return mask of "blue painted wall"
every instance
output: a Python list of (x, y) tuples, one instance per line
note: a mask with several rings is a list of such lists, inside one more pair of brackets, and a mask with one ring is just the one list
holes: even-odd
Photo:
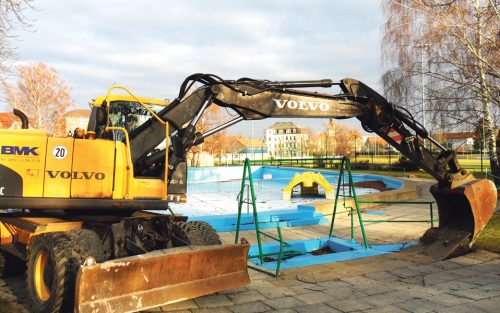
[[(241, 180), (243, 172), (243, 167), (190, 167), (188, 170), (188, 184), (227, 181)], [(264, 176), (272, 177), (272, 179), (291, 179), (297, 173), (302, 173), (308, 171), (320, 172), (331, 184), (336, 184), (338, 177), (338, 171), (328, 170), (317, 170), (294, 168), (263, 166), (252, 166), (252, 175), (254, 179), (264, 179)], [(380, 180), (384, 182), (387, 187), (394, 189), (401, 189), (403, 185), (402, 181), (380, 175), (366, 174), (353, 174), (353, 178), (354, 182)]]

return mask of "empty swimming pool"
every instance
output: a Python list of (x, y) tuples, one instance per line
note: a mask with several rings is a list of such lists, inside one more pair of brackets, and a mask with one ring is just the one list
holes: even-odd
[[(170, 205), (174, 212), (193, 217), (198, 216), (232, 214), (237, 213), (238, 202), (237, 197), (241, 189), (243, 167), (190, 167), (188, 171), (188, 199), (186, 203)], [(336, 189), (338, 180), (338, 172), (334, 171), (261, 166), (252, 166), (252, 174), (255, 192), (257, 197), (256, 202), (258, 211), (281, 210), (295, 209), (298, 204), (308, 203), (324, 199), (323, 189), (319, 188), (320, 196), (300, 196), (298, 187), (294, 188), (294, 193), (290, 201), (282, 200), (282, 191), (289, 183), (295, 174), (309, 171), (320, 172)], [(404, 185), (401, 181), (378, 175), (366, 174), (353, 174), (353, 182), (382, 181), (390, 189), (399, 189)], [(366, 188), (356, 188), (357, 195), (378, 192), (378, 190)], [(247, 211), (248, 207), (244, 203), (243, 212)]]

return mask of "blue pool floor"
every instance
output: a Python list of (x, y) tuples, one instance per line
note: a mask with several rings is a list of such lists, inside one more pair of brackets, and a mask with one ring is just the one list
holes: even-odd
[[(286, 242), (292, 246), (283, 249), (284, 252), (292, 250), (304, 253), (302, 255), (294, 256), (290, 258), (284, 258), (281, 262), (280, 269), (287, 269), (327, 263), (343, 261), (397, 252), (403, 249), (416, 244), (415, 242), (378, 245), (370, 245), (367, 249), (363, 246), (352, 240), (347, 240), (335, 237), (327, 237), (323, 238), (289, 241)], [(273, 271), (277, 269), (277, 260), (278, 255), (276, 254), (273, 261), (260, 263), (259, 258), (252, 258), (248, 260), (255, 264)], [(262, 244), (262, 253), (279, 253), (279, 243)], [(329, 254), (315, 255), (311, 254), (311, 251), (328, 247), (334, 252)], [(249, 252), (249, 256), (259, 255), (258, 245), (252, 245)]]

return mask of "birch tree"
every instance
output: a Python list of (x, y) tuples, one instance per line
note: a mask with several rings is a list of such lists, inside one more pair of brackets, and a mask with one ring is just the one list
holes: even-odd
[(29, 28), (30, 26), (29, 20), (22, 14), (28, 9), (33, 8), (32, 4), (32, 0), (0, 0), (0, 79), (5, 78), (6, 74), (8, 71), (10, 62), (15, 58), (15, 54), (9, 42), (9, 38), (14, 37), (14, 32), (17, 27)]
[(2, 83), (5, 94), (5, 100), (9, 107), (21, 110), (28, 116), (31, 128), (42, 129), (46, 130), (51, 133), (58, 132), (57, 126), (69, 108), (75, 105), (70, 95), (70, 89), (60, 77), (56, 69), (50, 67), (43, 63), (35, 63), (30, 65), (20, 66), (17, 69), (18, 80), (16, 84), (11, 84), (7, 82)]
[(498, 118), (500, 110), (499, 87), (500, 68), (499, 35), (500, 15), (497, 0), (384, 0), (382, 4), (386, 20), (382, 45), (382, 53), (384, 64), (390, 68), (384, 75), (382, 80), (386, 94), (390, 101), (403, 105), (410, 109), (429, 125), (433, 125), (437, 128), (457, 131), (472, 130), (482, 118), (485, 122), (486, 140), (492, 172), (500, 177), (500, 169), (495, 135), (495, 128), (500, 127)]

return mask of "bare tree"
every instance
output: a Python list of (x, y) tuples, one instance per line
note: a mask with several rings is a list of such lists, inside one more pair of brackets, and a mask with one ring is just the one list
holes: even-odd
[(32, 4), (33, 0), (0, 0), (0, 79), (4, 78), (9, 68), (10, 61), (14, 60), (15, 54), (13, 49), (10, 45), (8, 39), (14, 36), (13, 32), (18, 25), (24, 28), (29, 28), (30, 26), (29, 20), (23, 14), (26, 9), (33, 8)]
[(60, 132), (57, 126), (68, 108), (75, 106), (70, 94), (70, 89), (59, 76), (57, 70), (42, 63), (37, 63), (18, 67), (18, 79), (17, 84), (13, 85), (6, 82), (2, 83), (5, 94), (5, 100), (9, 107), (18, 109), (26, 113), (30, 121), (30, 127), (35, 128), (44, 129), (50, 132)]
[(432, 124), (442, 129), (469, 130), (474, 128), (480, 119), (484, 119), (487, 143), (492, 172), (500, 177), (500, 169), (494, 128), (499, 126), (498, 116), (500, 109), (500, 86), (499, 82), (500, 72), (499, 32), (500, 18), (497, 0), (384, 0), (382, 4), (386, 19), (382, 49), (384, 63), (395, 67), (384, 74), (382, 80), (386, 94), (389, 100), (405, 106)]
[[(221, 124), (225, 121), (226, 117), (220, 106), (210, 105), (205, 111), (196, 125), (196, 131), (202, 133), (203, 133)], [(206, 139), (203, 143), (196, 146), (191, 147), (188, 157), (192, 160), (191, 164), (195, 166), (200, 166), (200, 157), (204, 151), (212, 153), (216, 152), (218, 144), (218, 140), (222, 140), (222, 137), (228, 133), (223, 132), (211, 136), (206, 138)], [(222, 151), (225, 148), (219, 145), (219, 148), (223, 148)]]

